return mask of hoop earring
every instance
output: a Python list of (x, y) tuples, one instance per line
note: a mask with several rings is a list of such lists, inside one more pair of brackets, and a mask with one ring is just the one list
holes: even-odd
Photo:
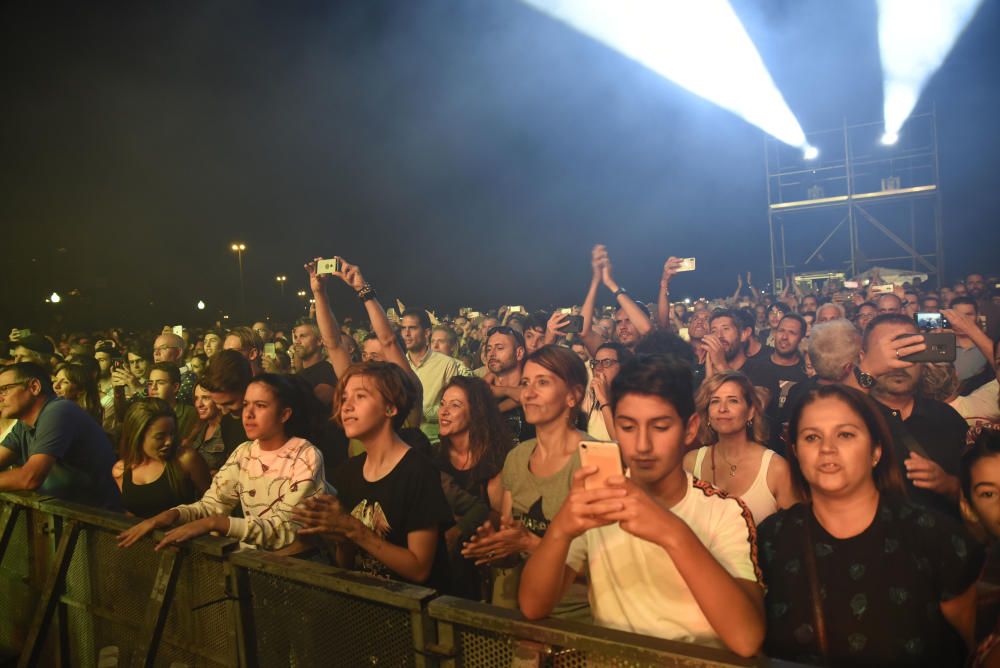
[(387, 416), (391, 416), (392, 414), (392, 410), (391, 408), (387, 408), (385, 414)]

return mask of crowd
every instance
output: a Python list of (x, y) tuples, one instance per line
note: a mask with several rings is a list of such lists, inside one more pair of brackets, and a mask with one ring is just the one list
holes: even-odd
[[(284, 331), (263, 321), (222, 331), (166, 327), (154, 337), (116, 330), (49, 337), (18, 327), (0, 347), (0, 490), (27, 490), (131, 514), (137, 522), (118, 537), (123, 550), (156, 530), (157, 550), (212, 532), (239, 539), (245, 546), (429, 586), (439, 591), (518, 610), (530, 620), (554, 615), (665, 638), (822, 665), (1000, 665), (998, 609), (988, 597), (991, 549), (1000, 531), (1000, 438), (996, 343), (1000, 336), (1000, 283), (975, 272), (952, 285), (854, 283), (833, 279), (809, 288), (790, 278), (780, 294), (764, 294), (740, 277), (735, 295), (717, 300), (671, 301), (670, 286), (683, 261), (665, 261), (655, 303), (643, 304), (617, 283), (607, 249), (597, 245), (591, 256), (592, 277), (581, 305), (535, 314), (515, 305), (442, 317), (422, 309), (386, 310), (358, 267), (341, 260), (335, 273), (317, 273), (317, 260), (306, 264), (316, 311)], [(368, 317), (364, 323), (339, 322), (327, 287), (340, 280), (354, 290)], [(587, 443), (614, 441), (611, 469), (588, 457)], [(917, 312), (943, 316), (930, 331), (917, 325)]]

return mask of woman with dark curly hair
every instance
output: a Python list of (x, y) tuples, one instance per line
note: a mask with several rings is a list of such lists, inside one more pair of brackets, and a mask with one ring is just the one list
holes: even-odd
[(479, 378), (456, 376), (444, 387), (439, 410), (439, 419), (441, 442), (435, 457), (442, 479), (442, 486), (457, 523), (444, 533), (457, 594), (474, 599), (481, 599), (482, 593), (478, 569), (457, 551), (462, 542), (469, 539), (475, 531), (488, 517), (490, 508), (500, 510), (503, 492), (500, 476), (504, 460), (512, 444), (511, 435), (488, 384)]

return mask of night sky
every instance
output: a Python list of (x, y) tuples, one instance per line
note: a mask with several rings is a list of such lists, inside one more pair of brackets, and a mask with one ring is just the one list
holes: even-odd
[[(351, 2), (269, 2), (15, 3), (2, 10), (3, 103), (0, 107), (0, 224), (3, 252), (0, 325), (44, 328), (53, 309), (60, 308), (67, 326), (204, 324), (221, 313), (238, 313), (238, 270), (230, 242), (244, 241), (248, 316), (287, 318), (300, 309), (296, 291), (307, 287), (301, 265), (307, 258), (339, 254), (360, 265), (388, 306), (393, 298), (442, 310), (521, 303), (536, 307), (581, 301), (589, 279), (589, 249), (597, 241), (608, 244), (619, 282), (641, 298), (652, 299), (667, 255), (697, 256), (699, 271), (675, 281), (678, 296), (732, 293), (737, 270), (752, 270), (761, 288), (769, 271), (763, 134), (756, 128), (515, 0), (360, 0)], [(951, 277), (966, 269), (1000, 270), (1000, 189), (995, 184), (1000, 162), (1000, 0), (988, 0), (921, 99), (938, 112), (946, 254)], [(882, 118), (874, 1), (736, 0), (734, 4), (790, 106), (807, 131)], [(332, 292), (341, 314), (360, 312), (345, 287)], [(57, 307), (42, 302), (55, 289), (68, 298)], [(282, 300), (274, 275), (289, 276)], [(200, 298), (210, 305), (204, 314), (193, 307)]]

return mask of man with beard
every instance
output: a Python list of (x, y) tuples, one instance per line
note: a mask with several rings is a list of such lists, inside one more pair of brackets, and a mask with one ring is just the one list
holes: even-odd
[[(898, 461), (903, 461), (911, 499), (916, 502), (953, 515), (958, 511), (959, 484), (957, 476), (968, 423), (947, 403), (920, 396), (917, 391), (923, 371), (921, 363), (904, 368), (898, 368), (878, 377), (869, 392), (882, 406), (893, 430)], [(863, 356), (886, 340), (894, 340), (920, 333), (914, 322), (902, 314), (883, 314), (872, 320), (865, 333), (862, 345)]]
[(332, 407), (334, 390), (337, 384), (337, 377), (330, 362), (323, 358), (323, 343), (317, 322), (307, 319), (301, 319), (295, 323), (292, 332), (294, 346), (295, 358), (302, 368), (296, 374), (307, 381), (317, 399), (321, 402), (327, 411)]
[(613, 340), (619, 342), (633, 352), (639, 341), (653, 329), (649, 310), (645, 305), (635, 301), (627, 293), (614, 279), (611, 262), (606, 247), (599, 244), (592, 249), (592, 280), (582, 308), (584, 318), (581, 337), (592, 356), (596, 352), (598, 347), (605, 342), (601, 335), (592, 329), (592, 325), (598, 288), (602, 283), (613, 295), (617, 304), (614, 314), (614, 325)]
[(518, 331), (510, 327), (496, 326), (489, 331), (485, 342), (487, 373), (483, 379), (490, 384), (494, 395), (516, 441), (521, 442), (535, 437), (534, 427), (526, 422), (520, 403), (521, 388), (520, 383), (526, 351), (525, 341)]
[(780, 320), (774, 331), (775, 346), (770, 355), (761, 354), (749, 359), (741, 370), (749, 377), (755, 386), (771, 388), (777, 388), (777, 394), (772, 396), (767, 409), (768, 416), (774, 418), (783, 405), (789, 391), (794, 384), (804, 381), (807, 377), (802, 357), (799, 351), (799, 345), (805, 334), (806, 326), (805, 320), (797, 313), (789, 313)]
[(986, 317), (986, 332), (995, 343), (1000, 339), (1000, 307), (994, 304), (987, 289), (983, 275), (979, 273), (970, 273), (966, 278), (965, 284), (967, 295), (976, 300), (979, 314)]

